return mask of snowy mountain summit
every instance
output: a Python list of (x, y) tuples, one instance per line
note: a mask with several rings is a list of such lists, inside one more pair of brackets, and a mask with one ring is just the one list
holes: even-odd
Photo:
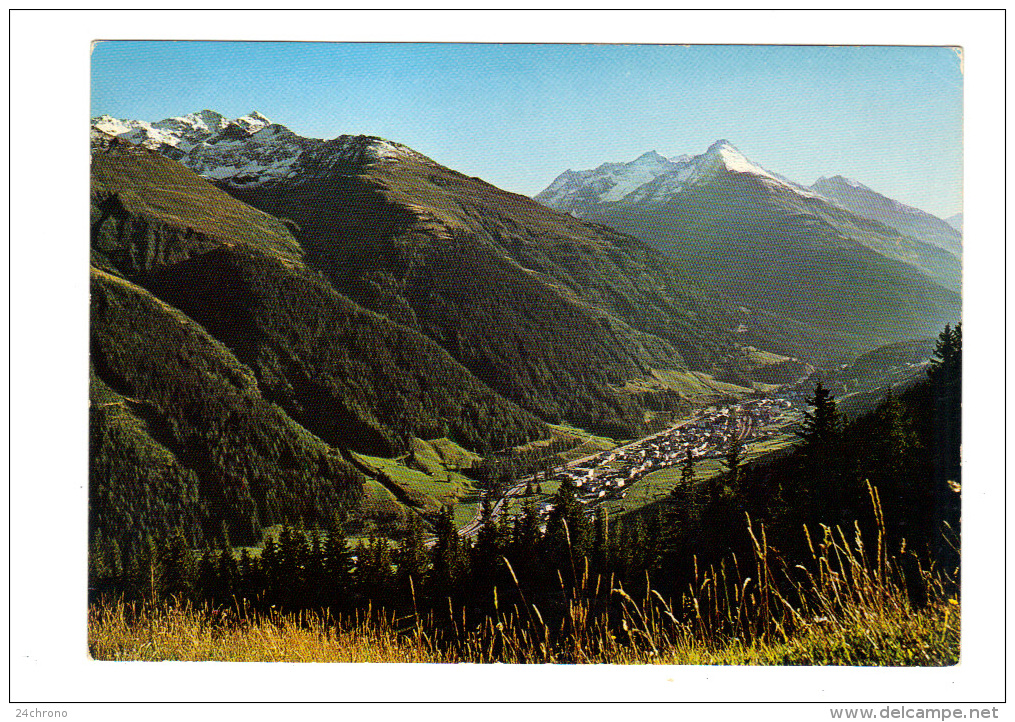
[(600, 204), (615, 202), (661, 203), (688, 187), (709, 181), (722, 174), (749, 174), (765, 184), (776, 185), (806, 197), (815, 197), (814, 192), (752, 162), (727, 140), (719, 139), (700, 155), (684, 155), (667, 158), (653, 150), (628, 163), (606, 163), (592, 170), (580, 171), (569, 170), (559, 176), (543, 191), (534, 197), (538, 202), (579, 217), (585, 217), (591, 208)]
[(396, 158), (412, 158), (429, 161), (423, 156), (402, 145), (370, 136), (342, 136), (330, 141), (299, 136), (285, 126), (273, 123), (256, 110), (232, 120), (211, 109), (150, 123), (145, 121), (118, 119), (105, 115), (92, 119), (92, 142), (103, 143), (114, 137), (152, 149), (177, 161), (206, 178), (237, 188), (253, 187), (272, 181), (326, 171), (357, 164), (374, 163)]

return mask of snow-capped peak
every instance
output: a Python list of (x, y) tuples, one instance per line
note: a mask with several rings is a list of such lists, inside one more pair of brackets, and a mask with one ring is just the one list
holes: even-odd
[(752, 162), (727, 140), (723, 139), (717, 141), (710, 146), (705, 155), (710, 155), (716, 157), (727, 171), (743, 173), (750, 173), (778, 180), (774, 175)]
[(606, 163), (590, 171), (568, 171), (560, 176), (545, 190), (536, 196), (537, 200), (552, 207), (581, 216), (586, 213), (591, 204), (621, 201), (657, 203), (663, 202), (690, 186), (706, 182), (723, 174), (749, 174), (766, 185), (777, 186), (807, 197), (817, 197), (817, 193), (792, 182), (753, 163), (727, 139), (718, 139), (701, 155), (681, 155), (667, 158), (652, 150), (627, 163)]
[(249, 132), (255, 132), (260, 129), (265, 128), (271, 125), (271, 121), (266, 117), (257, 111), (253, 111), (248, 114), (237, 118), (232, 122), (242, 127)]
[(605, 163), (591, 170), (581, 171), (568, 170), (559, 176), (536, 198), (547, 205), (581, 216), (590, 203), (616, 201), (656, 178), (673, 170), (677, 164), (654, 150), (643, 154), (626, 163)]
[(106, 136), (116, 136), (167, 155), (206, 178), (236, 187), (249, 187), (270, 181), (323, 172), (344, 172), (344, 167), (374, 164), (399, 159), (433, 163), (429, 159), (406, 146), (373, 136), (341, 136), (330, 141), (301, 137), (282, 125), (276, 124), (256, 110), (231, 120), (214, 111), (204, 110), (152, 123), (101, 116), (92, 119), (92, 136), (101, 142)]
[(119, 135), (131, 132), (143, 126), (149, 126), (142, 121), (118, 119), (108, 115), (102, 115), (92, 119), (91, 126), (96, 130), (113, 135)]
[(210, 135), (220, 131), (226, 126), (227, 120), (217, 112), (205, 109), (200, 111), (182, 116), (167, 118), (151, 124), (152, 128), (164, 129), (177, 132), (189, 140), (195, 135)]
[(871, 190), (858, 181), (838, 174), (833, 176), (823, 176), (817, 179), (812, 187), (836, 185), (840, 186), (845, 185), (855, 188)]

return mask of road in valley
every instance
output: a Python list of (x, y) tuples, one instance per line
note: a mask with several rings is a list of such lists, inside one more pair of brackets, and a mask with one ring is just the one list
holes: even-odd
[[(648, 473), (682, 462), (689, 447), (696, 459), (722, 454), (733, 438), (742, 443), (755, 434), (756, 430), (787, 408), (789, 403), (781, 399), (756, 399), (712, 410), (700, 410), (692, 418), (620, 447), (586, 456), (566, 463), (555, 471), (551, 479), (559, 479), (566, 474), (575, 478), (575, 469), (582, 469), (584, 473), (577, 483), (582, 490), (587, 508), (591, 509), (608, 499), (622, 497), (630, 486)], [(536, 484), (536, 474), (520, 479), (500, 496), (492, 507), (491, 520), (496, 520), (509, 499), (523, 497), (527, 484)], [(483, 525), (481, 501), (474, 518), (458, 530), (462, 537), (476, 536)], [(591, 468), (585, 465), (598, 460)]]

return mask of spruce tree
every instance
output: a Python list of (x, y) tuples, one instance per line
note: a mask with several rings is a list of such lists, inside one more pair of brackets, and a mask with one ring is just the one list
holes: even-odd
[(197, 568), (196, 589), (198, 596), (206, 601), (214, 603), (220, 601), (221, 597), (218, 587), (218, 574), (216, 566), (216, 553), (210, 549), (203, 552), (200, 556)]
[(841, 445), (842, 439), (842, 421), (834, 399), (828, 390), (819, 382), (812, 397), (806, 399), (813, 410), (804, 412), (805, 419), (796, 433), (803, 441), (802, 450), (802, 467), (800, 477), (806, 484), (802, 490), (804, 521), (811, 524), (822, 523), (834, 526), (852, 522), (845, 518), (850, 494), (847, 488), (846, 471)]
[(546, 556), (553, 568), (561, 573), (566, 583), (573, 587), (579, 580), (579, 570), (583, 568), (584, 560), (591, 550), (592, 536), (592, 528), (585, 514), (584, 507), (578, 499), (576, 486), (569, 477), (564, 477), (553, 500), (553, 508), (548, 517), (546, 534), (543, 540)]
[(727, 451), (723, 460), (723, 464), (726, 469), (731, 489), (735, 491), (739, 488), (740, 474), (743, 459), (742, 454), (742, 446), (739, 440), (733, 435), (727, 449)]
[(430, 594), (437, 607), (441, 608), (450, 598), (453, 606), (457, 606), (457, 602), (460, 598), (461, 585), (465, 580), (468, 573), (468, 561), (461, 538), (454, 523), (452, 507), (446, 506), (438, 514), (436, 525), (436, 541), (432, 551), (432, 569), (430, 577)]
[(531, 499), (527, 499), (523, 505), (521, 516), (516, 518), (512, 531), (512, 538), (510, 546), (510, 557), (513, 569), (518, 577), (519, 582), (531, 580), (537, 561), (538, 546), (540, 537), (538, 512), (534, 503)]
[(936, 557), (958, 575), (959, 560), (957, 547), (960, 536), (962, 471), (961, 464), (962, 417), (962, 329), (960, 324), (953, 329), (947, 326), (939, 337), (928, 375), (930, 382), (933, 405), (931, 430), (933, 450), (932, 470), (934, 503), (939, 529), (933, 533)]
[(397, 567), (396, 575), (397, 587), (406, 599), (419, 594), (423, 588), (429, 559), (425, 548), (423, 531), (420, 521), (414, 513), (409, 513), (405, 530), (395, 558)]
[(273, 534), (269, 533), (265, 539), (260, 559), (264, 600), (269, 605), (280, 604), (279, 591), (284, 588), (285, 580), (281, 574), (278, 547)]
[(805, 419), (800, 428), (796, 433), (804, 442), (805, 449), (812, 449), (833, 443), (837, 438), (841, 430), (841, 419), (834, 398), (828, 390), (819, 382), (816, 386), (814, 395), (806, 400), (813, 410), (804, 412)]
[(360, 595), (382, 606), (384, 601), (390, 594), (390, 588), (393, 580), (391, 550), (387, 539), (371, 534), (367, 542), (360, 542), (356, 548), (357, 561), (355, 571), (356, 587)]
[(181, 528), (177, 529), (166, 545), (162, 548), (159, 559), (160, 572), (159, 576), (160, 592), (163, 596), (174, 598), (177, 602), (182, 602), (190, 598), (193, 591), (194, 573), (194, 562), (192, 552)]
[(949, 324), (945, 326), (944, 330), (939, 336), (935, 344), (935, 350), (928, 373), (929, 378), (933, 381), (940, 383), (949, 383), (958, 380), (961, 376), (962, 336), (961, 324), (956, 325), (953, 330)]
[(325, 539), (324, 552), (325, 589), (324, 600), (327, 605), (342, 608), (350, 605), (353, 598), (353, 553), (350, 548), (340, 518), (334, 514), (330, 520)]
[(606, 575), (610, 568), (610, 550), (609, 541), (608, 514), (605, 507), (600, 506), (595, 509), (593, 524), (594, 528), (591, 560), (595, 573), (599, 575)]
[(482, 597), (489, 593), (496, 584), (498, 570), (501, 564), (500, 558), (504, 551), (500, 528), (492, 516), (492, 508), (488, 499), (484, 499), (481, 514), (483, 523), (477, 535), (476, 542), (471, 554), (471, 567), (473, 575), (474, 591), (477, 596)]
[(240, 551), (240, 557), (237, 564), (237, 575), (236, 592), (237, 596), (241, 601), (252, 600), (258, 590), (254, 578), (253, 565), (253, 561), (249, 551), (245, 546)]
[(355, 559), (355, 564), (352, 571), (352, 585), (356, 595), (359, 597), (369, 598), (369, 580), (371, 565), (370, 547), (367, 541), (360, 538), (353, 549), (353, 555)]
[(319, 608), (325, 605), (324, 595), (326, 586), (326, 576), (324, 564), (325, 556), (324, 543), (319, 529), (315, 526), (311, 532), (308, 546), (304, 572), (305, 582), (305, 603), (308, 608)]
[(684, 459), (681, 464), (681, 477), (680, 484), (686, 493), (692, 491), (695, 473), (694, 468), (694, 459), (692, 449), (688, 448)]

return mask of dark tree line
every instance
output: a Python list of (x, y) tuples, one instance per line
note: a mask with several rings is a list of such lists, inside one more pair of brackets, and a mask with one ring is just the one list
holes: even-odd
[[(693, 460), (684, 461), (682, 479), (665, 506), (668, 546), (656, 575), (659, 585), (676, 594), (693, 578), (692, 555), (701, 569), (732, 559), (751, 559), (753, 543), (746, 528), (749, 517), (757, 531), (763, 524), (769, 544), (792, 562), (810, 557), (803, 526), (819, 537), (823, 527), (840, 528), (852, 539), (856, 523), (870, 550), (880, 535), (887, 550), (906, 549), (909, 563), (935, 564), (958, 582), (961, 472), (959, 449), (961, 434), (961, 327), (948, 327), (942, 333), (926, 380), (898, 394), (886, 390), (884, 399), (871, 413), (848, 422), (843, 419), (831, 394), (819, 383), (808, 400), (809, 408), (798, 431), (800, 442), (791, 453), (744, 465), (738, 443), (731, 444), (723, 460), (725, 473), (701, 483), (693, 483)], [(872, 493), (877, 497), (880, 514), (875, 511)]]
[(99, 536), (93, 542), (89, 575), (92, 596), (119, 595), (134, 599), (160, 598), (180, 603), (209, 604), (242, 612), (328, 609), (338, 614), (367, 606), (428, 615), (451, 629), (460, 629), (462, 618), (475, 623), (494, 611), (494, 593), (503, 607), (526, 602), (538, 604), (548, 620), (562, 617), (567, 599), (584, 593), (596, 577), (612, 577), (616, 584), (638, 584), (660, 556), (661, 521), (608, 525), (604, 515), (588, 515), (573, 486), (565, 481), (553, 500), (554, 510), (542, 521), (530, 500), (516, 513), (502, 514), (494, 521), (489, 503), (482, 511), (489, 521), (471, 541), (458, 535), (451, 508), (445, 508), (435, 520), (436, 537), (429, 546), (418, 518), (411, 515), (398, 545), (385, 538), (367, 538), (350, 544), (337, 520), (326, 529), (300, 530), (286, 525), (277, 535), (268, 535), (257, 554), (244, 547), (238, 553), (227, 542), (202, 551), (193, 549), (181, 531), (162, 544), (152, 543), (142, 555), (122, 555), (113, 543)]
[[(90, 582), (96, 593), (170, 597), (250, 609), (326, 609), (346, 611), (367, 606), (431, 617), (453, 636), (513, 605), (536, 605), (550, 628), (569, 635), (567, 605), (574, 598), (592, 599), (610, 614), (609, 593), (602, 600), (591, 590), (624, 588), (636, 596), (651, 587), (678, 601), (702, 569), (748, 563), (754, 551), (746, 520), (757, 530), (764, 526), (768, 544), (789, 566), (807, 560), (810, 554), (802, 528), (841, 527), (851, 536), (854, 522), (868, 541), (882, 534), (886, 548), (897, 550), (904, 546), (913, 564), (934, 562), (957, 582), (960, 472), (958, 436), (961, 407), (961, 329), (946, 328), (926, 381), (897, 395), (889, 394), (872, 413), (848, 423), (838, 414), (833, 397), (819, 384), (810, 398), (797, 449), (764, 463), (746, 464), (739, 443), (731, 443), (724, 457), (724, 474), (696, 482), (693, 456), (681, 463), (681, 479), (666, 503), (647, 513), (611, 520), (586, 508), (569, 479), (561, 482), (548, 515), (540, 515), (531, 500), (494, 518), (492, 503), (484, 502), (481, 512), (486, 522), (474, 540), (459, 537), (450, 507), (438, 513), (430, 545), (417, 518), (410, 516), (398, 545), (384, 538), (365, 538), (350, 546), (337, 520), (324, 529), (299, 530), (289, 527), (266, 539), (258, 556), (245, 549), (237, 556), (222, 533), (218, 547), (196, 555), (181, 532), (160, 546), (149, 539), (139, 552), (123, 553), (112, 538), (95, 537), (90, 558)], [(879, 496), (883, 527), (872, 509), (871, 488)]]

